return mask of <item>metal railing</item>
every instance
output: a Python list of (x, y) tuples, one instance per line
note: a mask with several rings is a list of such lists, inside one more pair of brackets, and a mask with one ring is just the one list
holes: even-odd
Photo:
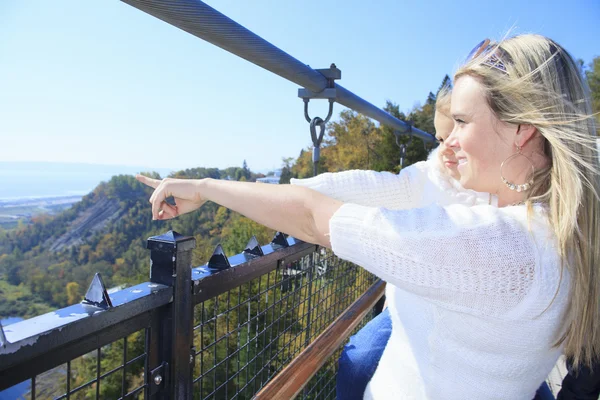
[[(254, 237), (243, 253), (228, 258), (219, 246), (207, 264), (192, 269), (191, 256), (196, 240), (172, 232), (148, 239), (151, 262), (150, 281), (108, 295), (99, 276), (95, 277), (82, 303), (10, 325), (0, 331), (0, 391), (10, 388), (26, 393), (28, 398), (89, 399), (145, 398), (151, 399), (250, 399), (299, 354), (347, 308), (376, 282), (377, 278), (361, 268), (337, 258), (328, 250), (278, 234), (269, 245), (259, 246)], [(335, 398), (335, 373), (338, 351), (302, 390), (301, 398)], [(370, 312), (363, 323), (372, 317)]]

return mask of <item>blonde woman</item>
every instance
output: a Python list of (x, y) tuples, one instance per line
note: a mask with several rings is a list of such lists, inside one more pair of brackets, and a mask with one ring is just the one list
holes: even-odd
[[(600, 352), (598, 285), (599, 247), (594, 244), (598, 230), (598, 160), (595, 148), (595, 125), (590, 115), (589, 100), (576, 63), (561, 46), (542, 36), (523, 35), (501, 41), (498, 45), (483, 44), (476, 57), (457, 71), (450, 109), (456, 125), (446, 143), (457, 157), (461, 185), (465, 188), (494, 195), (498, 202), (490, 205), (437, 205), (405, 209), (383, 208), (357, 202), (344, 202), (305, 187), (224, 181), (137, 178), (155, 189), (151, 199), (153, 219), (167, 219), (196, 209), (209, 199), (272, 228), (332, 249), (337, 256), (362, 266), (388, 282), (388, 301), (393, 330), (376, 371), (364, 394), (364, 399), (531, 399), (563, 351), (577, 364), (588, 363)], [(381, 190), (381, 198), (390, 204), (415, 201), (411, 177), (406, 175), (399, 189)], [(177, 208), (165, 203), (168, 196), (175, 197)], [(360, 192), (360, 183), (346, 191)]]
[[(389, 310), (386, 308), (355, 335), (351, 337), (340, 355), (336, 379), (336, 400), (350, 400), (362, 398), (364, 392), (378, 365), (380, 359), (391, 334), (392, 326)], [(419, 202), (422, 207), (435, 202), (441, 205), (456, 203), (457, 198), (453, 195), (455, 191), (469, 193), (458, 184), (459, 175), (457, 169), (457, 161), (453, 151), (445, 145), (445, 141), (453, 130), (454, 122), (451, 117), (450, 104), (451, 93), (448, 87), (444, 86), (436, 96), (436, 107), (434, 118), (435, 136), (439, 144), (438, 148), (431, 152), (427, 161), (415, 164), (401, 171), (401, 174), (411, 173), (412, 168), (430, 172), (420, 180), (416, 180), (415, 184), (434, 185), (439, 189), (436, 196), (422, 197)], [(344, 185), (343, 179), (337, 179), (347, 174), (324, 174), (316, 178), (299, 180), (293, 179), (291, 183), (297, 185), (318, 187), (321, 180), (326, 179), (330, 181), (328, 187), (329, 192), (335, 192), (335, 186)], [(489, 201), (489, 194), (477, 194), (472, 191), (473, 196), (464, 197), (486, 205)], [(371, 205), (378, 206), (376, 195)], [(377, 172), (364, 172), (374, 176)], [(351, 172), (355, 176), (363, 172)], [(330, 194), (324, 191), (321, 186), (321, 193)], [(379, 188), (375, 184), (374, 189)]]

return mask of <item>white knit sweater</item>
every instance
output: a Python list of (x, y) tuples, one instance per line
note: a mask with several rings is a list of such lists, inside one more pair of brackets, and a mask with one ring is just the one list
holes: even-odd
[(369, 171), (351, 171), (323, 174), (315, 178), (292, 180), (292, 184), (306, 186), (345, 203), (330, 220), (331, 247), (337, 256), (362, 266), (387, 282), (386, 292), (393, 326), (392, 333), (376, 371), (365, 392), (364, 399), (531, 399), (558, 359), (562, 349), (551, 347), (562, 324), (570, 278), (565, 271), (557, 297), (552, 301), (560, 280), (559, 262), (554, 239), (541, 206), (534, 206), (533, 218), (528, 218), (525, 206), (497, 208), (495, 197), (492, 205), (488, 205), (489, 195), (467, 191), (441, 171), (437, 157), (402, 170), (399, 175)]

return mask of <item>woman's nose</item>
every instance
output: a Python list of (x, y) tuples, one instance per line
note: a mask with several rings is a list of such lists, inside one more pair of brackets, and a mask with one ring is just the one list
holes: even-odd
[(459, 144), (456, 132), (456, 129), (453, 129), (453, 130), (444, 142), (447, 148), (452, 149), (450, 150), (455, 151), (459, 149)]

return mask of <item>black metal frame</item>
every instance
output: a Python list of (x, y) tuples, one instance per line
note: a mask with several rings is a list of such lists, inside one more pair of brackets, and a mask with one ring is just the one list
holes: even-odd
[[(82, 303), (10, 325), (0, 331), (0, 391), (26, 380), (32, 379), (32, 398), (35, 398), (36, 376), (66, 363), (67, 385), (66, 394), (58, 398), (70, 398), (77, 392), (95, 385), (96, 395), (99, 399), (101, 381), (111, 375), (122, 373), (121, 398), (133, 398), (142, 392), (147, 399), (192, 398), (194, 378), (192, 374), (195, 359), (202, 351), (193, 347), (194, 322), (192, 316), (196, 305), (217, 297), (254, 280), (267, 278), (267, 286), (261, 291), (259, 285), (259, 297), (269, 290), (268, 274), (285, 274), (286, 266), (309, 256), (314, 267), (313, 257), (318, 257), (319, 247), (278, 233), (270, 244), (260, 247), (254, 237), (243, 253), (228, 258), (219, 248), (204, 267), (191, 268), (191, 256), (195, 243), (194, 238), (169, 232), (163, 235), (147, 239), (151, 262), (150, 281), (119, 291), (108, 296), (99, 276), (95, 277), (86, 298)], [(95, 351), (97, 361), (96, 378), (76, 388), (71, 388), (71, 360)], [(101, 349), (123, 339), (123, 362), (115, 368), (103, 372), (100, 367)], [(127, 394), (126, 381), (127, 368), (134, 362), (143, 363), (144, 382)], [(144, 331), (145, 352), (128, 361), (127, 336), (139, 331)], [(308, 304), (308, 332), (304, 338), (307, 343), (310, 339), (310, 320), (321, 327), (324, 323), (318, 315), (312, 318), (310, 314), (324, 300), (318, 300), (320, 294), (315, 293), (315, 304)], [(304, 285), (312, 285), (312, 271), (306, 280)], [(274, 303), (272, 309), (264, 312), (276, 312)], [(93, 293), (97, 296), (95, 300), (89, 300)], [(342, 288), (346, 281), (338, 283)]]

